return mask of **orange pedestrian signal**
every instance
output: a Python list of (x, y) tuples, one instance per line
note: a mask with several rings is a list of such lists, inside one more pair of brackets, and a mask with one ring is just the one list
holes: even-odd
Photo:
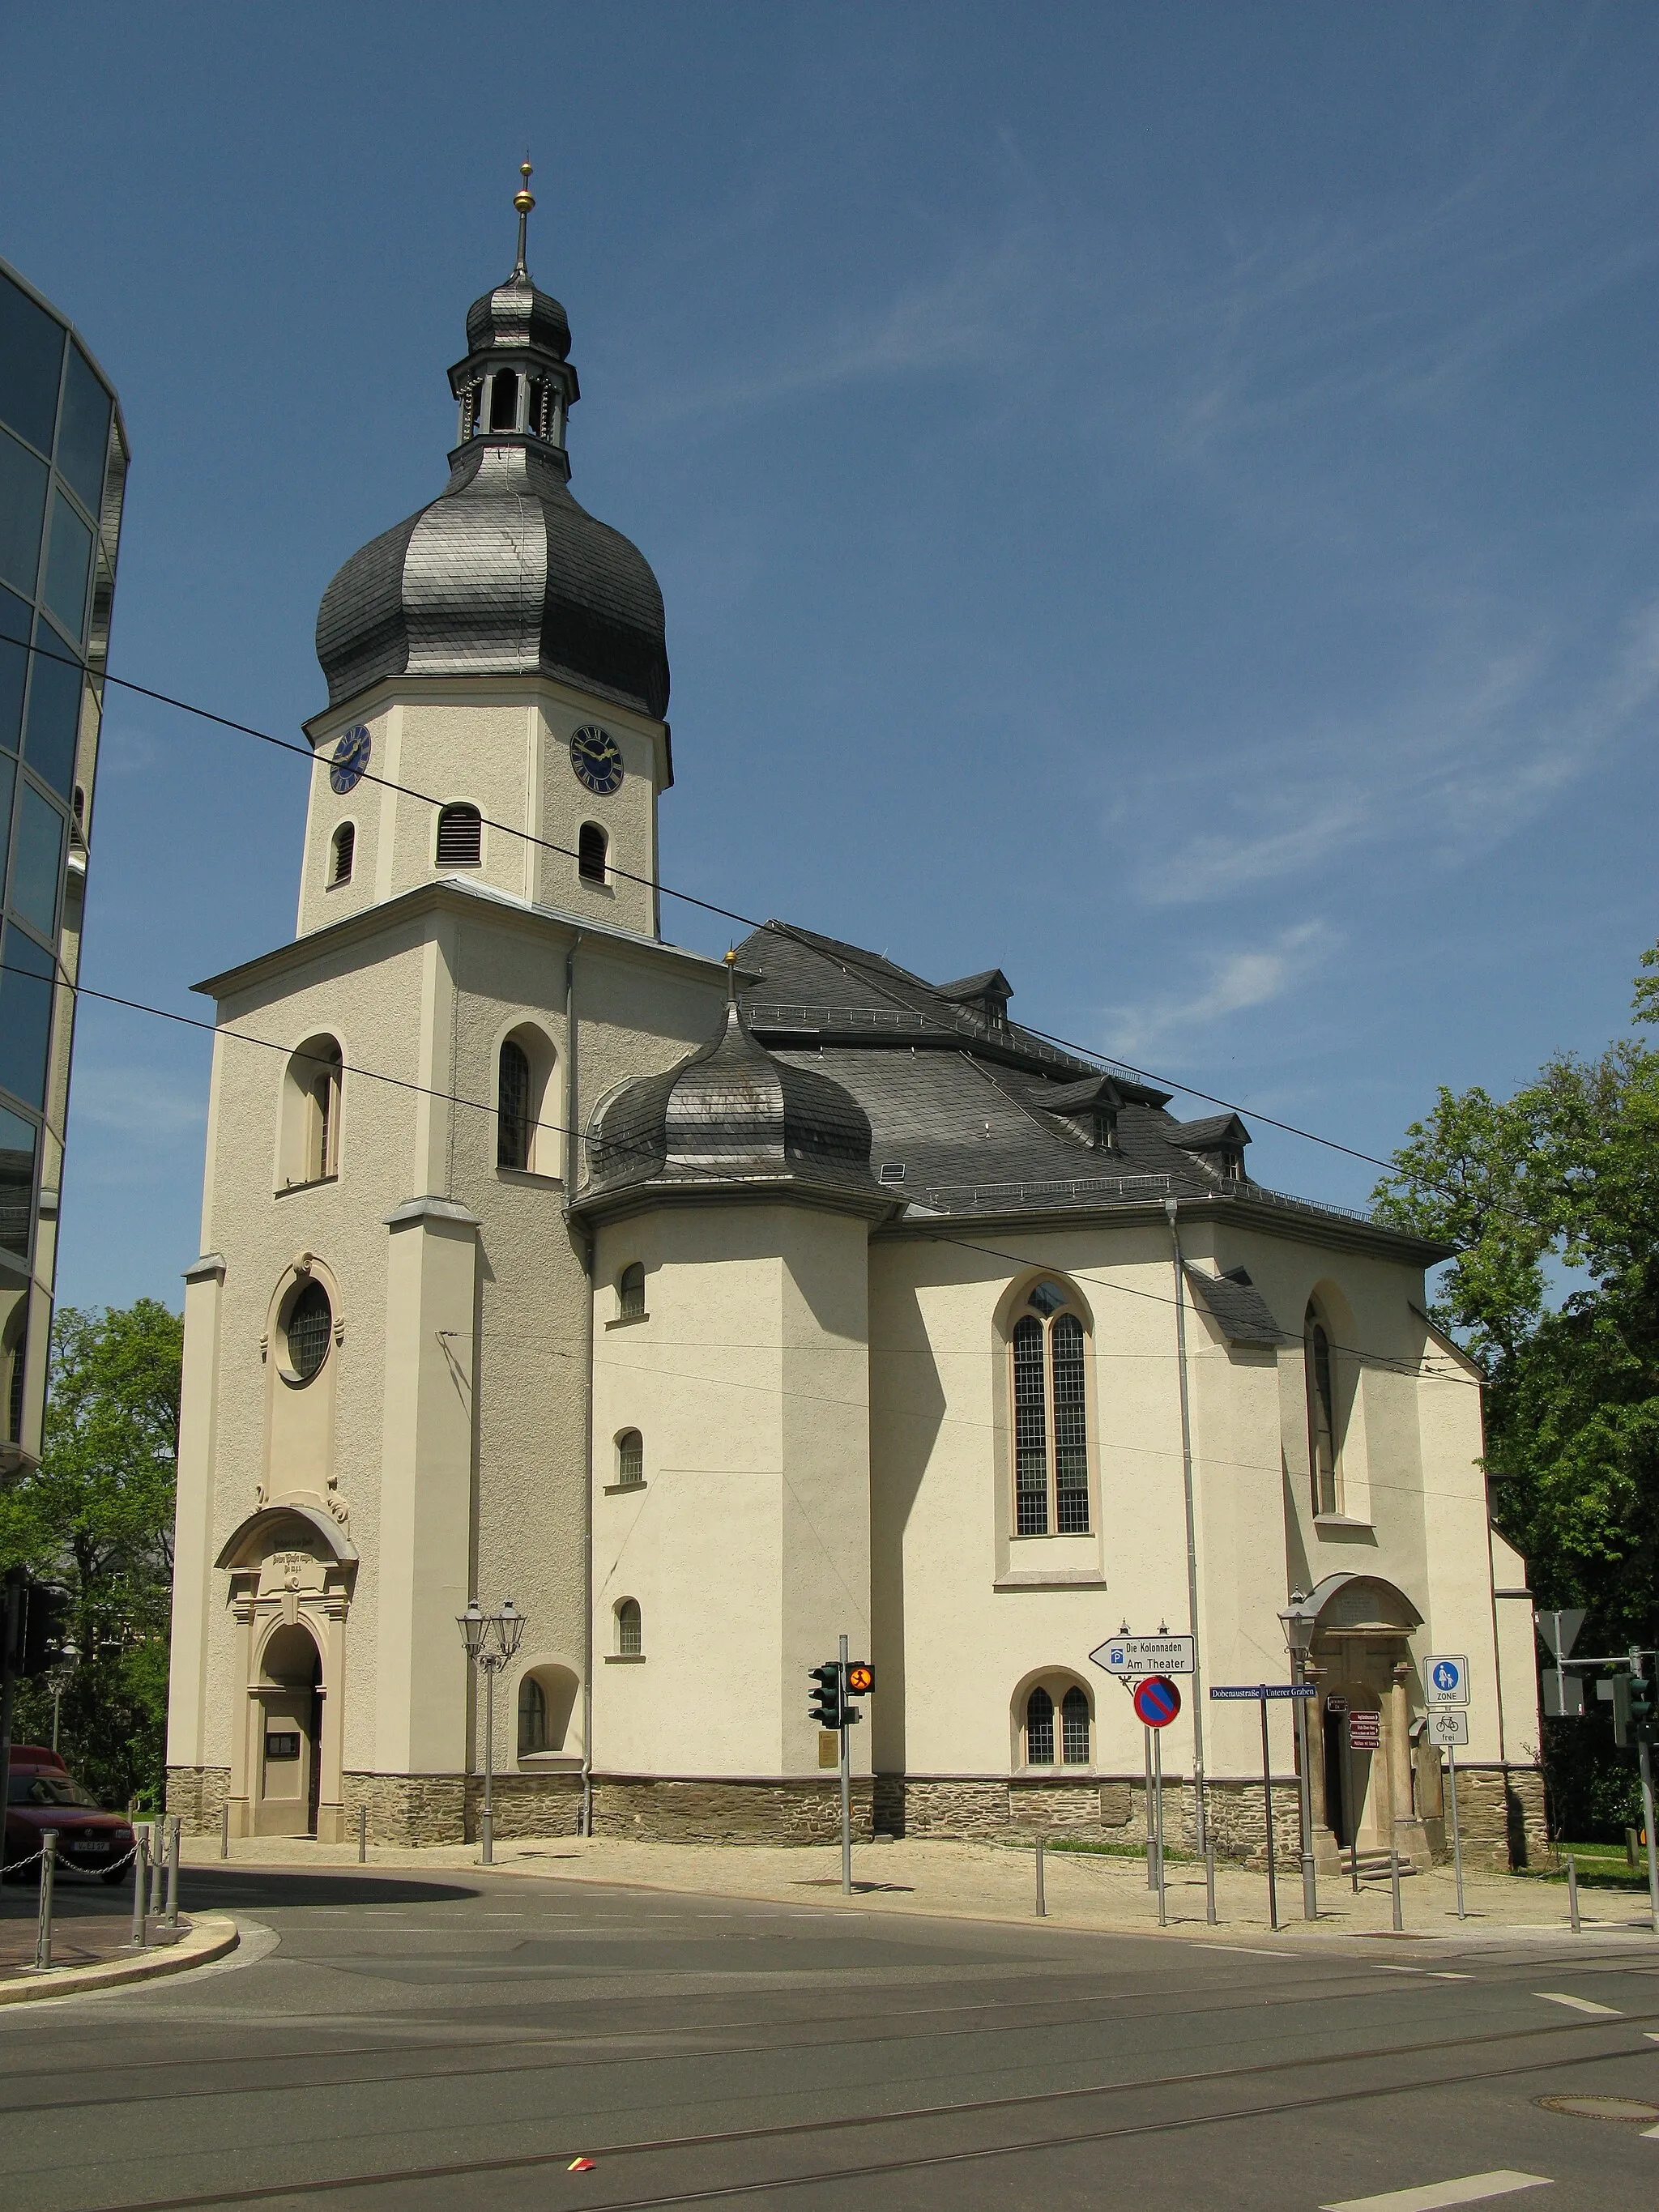
[(869, 1662), (850, 1662), (847, 1674), (847, 1686), (849, 1695), (860, 1696), (869, 1694), (874, 1688), (874, 1669)]

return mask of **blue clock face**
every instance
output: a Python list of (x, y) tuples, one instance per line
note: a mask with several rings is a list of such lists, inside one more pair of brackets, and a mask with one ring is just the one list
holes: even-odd
[(579, 780), (588, 790), (602, 796), (615, 793), (623, 782), (624, 772), (619, 749), (610, 733), (597, 725), (588, 725), (577, 729), (571, 738), (569, 749), (572, 769)]
[(355, 787), (368, 769), (373, 744), (367, 726), (359, 725), (346, 732), (338, 743), (330, 765), (330, 783), (334, 793), (346, 795)]

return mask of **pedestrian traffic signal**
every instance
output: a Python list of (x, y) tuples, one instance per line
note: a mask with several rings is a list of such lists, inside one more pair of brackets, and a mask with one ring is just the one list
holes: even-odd
[(849, 1696), (860, 1697), (872, 1693), (874, 1685), (874, 1669), (869, 1662), (856, 1662), (849, 1663), (847, 1674), (847, 1689)]
[(809, 1717), (823, 1729), (839, 1732), (846, 1720), (840, 1662), (836, 1661), (824, 1663), (810, 1670), (810, 1678), (814, 1685)]
[(59, 1657), (69, 1636), (71, 1595), (68, 1590), (58, 1585), (31, 1582), (24, 1590), (25, 1620), (19, 1674), (27, 1680), (40, 1676)]

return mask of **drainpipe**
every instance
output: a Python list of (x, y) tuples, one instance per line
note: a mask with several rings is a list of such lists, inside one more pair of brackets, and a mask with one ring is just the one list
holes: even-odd
[(1203, 1723), (1204, 1686), (1200, 1644), (1195, 1520), (1185, 1320), (1183, 1262), (1177, 1227), (1178, 1201), (1171, 1196), (1164, 1201), (1171, 1238), (1176, 1297), (1177, 1362), (1182, 1440), (1190, 1631), (1194, 1646), (1192, 1701), (1194, 1754), (1195, 1833), (1197, 1851), (1201, 1857), (1207, 1847)]
[(578, 1234), (586, 1287), (584, 1326), (583, 1565), (583, 1752), (580, 1788), (580, 1828), (585, 1838), (592, 1833), (593, 1636), (592, 1574), (593, 1521), (592, 1477), (593, 1401), (593, 1238), (586, 1225), (573, 1222), (572, 1204), (580, 1169), (578, 1027), (575, 988), (577, 952), (584, 939), (579, 931), (572, 940), (566, 957), (567, 1023), (564, 1115), (566, 1144), (563, 1212), (567, 1227)]

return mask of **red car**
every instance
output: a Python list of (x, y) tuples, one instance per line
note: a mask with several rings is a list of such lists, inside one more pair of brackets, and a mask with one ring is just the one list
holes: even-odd
[(134, 1838), (131, 1826), (124, 1816), (102, 1809), (70, 1776), (60, 1755), (44, 1747), (13, 1744), (4, 1826), (4, 1869), (7, 1878), (33, 1879), (38, 1873), (37, 1859), (45, 1830), (58, 1831), (58, 1863), (116, 1882), (130, 1871)]

